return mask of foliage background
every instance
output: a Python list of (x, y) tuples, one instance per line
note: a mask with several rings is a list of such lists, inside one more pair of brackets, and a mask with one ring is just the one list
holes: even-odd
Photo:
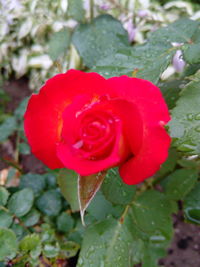
[[(200, 123), (200, 90), (199, 86), (200, 46), (200, 9), (197, 1), (147, 1), (125, 0), (95, 1), (67, 0), (56, 1), (0, 0), (0, 79), (1, 84), (0, 97), (0, 135), (2, 168), (0, 175), (0, 266), (43, 266), (69, 266), (122, 267), (133, 266), (139, 263), (144, 267), (157, 266), (157, 260), (165, 256), (173, 235), (172, 213), (177, 213), (180, 206), (186, 221), (200, 225), (200, 187), (199, 183)], [(10, 101), (5, 85), (8, 79), (27, 77), (31, 91), (38, 90), (46, 79), (59, 72), (63, 72), (70, 68), (76, 68), (88, 71), (95, 71), (107, 77), (125, 74), (149, 79), (160, 87), (171, 111), (172, 119), (168, 126), (173, 141), (168, 160), (156, 175), (139, 186), (128, 186), (122, 183), (115, 169), (110, 170), (101, 189), (97, 194), (88, 208), (85, 218), (87, 228), (82, 226), (78, 210), (76, 192), (77, 179), (76, 174), (67, 170), (52, 172), (43, 166), (37, 174), (29, 171), (23, 163), (23, 158), (31, 154), (23, 132), (23, 116), (27, 101), (25, 97), (15, 110), (9, 109)], [(8, 158), (4, 156), (3, 149), (12, 146), (12, 156)], [(76, 255), (81, 247), (78, 263)]]

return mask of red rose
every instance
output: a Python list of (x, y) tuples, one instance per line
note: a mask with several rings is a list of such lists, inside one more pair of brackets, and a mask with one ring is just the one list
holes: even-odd
[(25, 132), (33, 153), (51, 169), (65, 167), (74, 170), (81, 175), (86, 176), (115, 166), (119, 166), (119, 173), (126, 184), (136, 184), (153, 175), (159, 168), (162, 163), (166, 160), (170, 143), (170, 138), (163, 127), (170, 119), (167, 107), (159, 89), (154, 85), (148, 81), (136, 78), (132, 78), (125, 76), (111, 78), (107, 80), (96, 73), (86, 73), (76, 70), (71, 70), (64, 74), (59, 74), (48, 80), (37, 95), (35, 94), (31, 96), (25, 115)]

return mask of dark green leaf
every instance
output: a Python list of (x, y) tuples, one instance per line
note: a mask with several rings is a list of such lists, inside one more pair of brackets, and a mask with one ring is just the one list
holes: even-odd
[(175, 145), (177, 146), (178, 150), (192, 154), (200, 154), (200, 104), (199, 106), (200, 100), (200, 92), (199, 88), (200, 76), (200, 72), (198, 72), (191, 78), (194, 80), (187, 84), (187, 85), (183, 90), (179, 99), (177, 102), (176, 106), (172, 111), (172, 119), (169, 123), (170, 133), (171, 137), (175, 137)]
[(167, 160), (163, 163), (165, 164), (162, 164), (160, 169), (157, 173), (156, 176), (161, 177), (162, 177), (171, 172), (174, 170), (178, 159), (178, 155), (177, 151), (173, 148), (172, 147), (169, 151), (169, 154)]
[(69, 46), (70, 42), (70, 33), (68, 29), (66, 28), (63, 29), (58, 32), (55, 32), (52, 36), (49, 43), (49, 52), (48, 50), (49, 55), (53, 61), (57, 60), (58, 58), (66, 52)]
[(98, 61), (92, 69), (107, 78), (114, 76), (119, 76), (125, 74), (129, 76), (133, 76), (133, 72), (136, 71), (136, 77), (146, 79), (156, 83), (158, 82), (160, 76), (170, 63), (173, 56), (175, 52), (175, 49), (171, 49), (172, 47), (171, 45), (164, 43), (153, 45), (149, 43), (132, 47), (128, 47), (124, 49), (121, 49), (115, 52), (114, 56), (111, 54)]
[(25, 97), (21, 102), (17, 108), (14, 113), (17, 119), (19, 120), (23, 120), (23, 117), (26, 110), (29, 98), (30, 97)]
[(20, 225), (16, 223), (13, 223), (11, 227), (11, 229), (15, 234), (17, 238), (18, 242), (19, 241), (25, 236), (29, 233), (28, 232), (25, 228)]
[(4, 227), (9, 228), (11, 224), (12, 224), (13, 218), (9, 213), (2, 210), (0, 210), (0, 227)]
[(137, 226), (140, 229), (144, 232), (148, 234), (152, 234), (158, 231), (166, 239), (170, 239), (172, 235), (172, 219), (170, 215), (173, 211), (173, 207), (171, 202), (166, 198), (164, 194), (153, 190), (149, 190), (140, 195), (134, 203), (132, 207), (133, 217), (134, 222)]
[(184, 211), (186, 219), (191, 222), (198, 224), (200, 224), (200, 183), (198, 183), (194, 189), (188, 194), (184, 201)]
[(54, 246), (50, 244), (46, 244), (43, 249), (43, 254), (48, 258), (53, 258), (57, 256), (59, 252), (60, 248), (59, 248), (58, 244), (55, 246)]
[(180, 94), (180, 92), (187, 82), (182, 79), (180, 80), (166, 81), (158, 84), (158, 86), (161, 90), (165, 99), (169, 109), (171, 109), (175, 107), (176, 106), (176, 102), (179, 98)]
[(73, 257), (75, 256), (80, 248), (79, 244), (76, 243), (71, 241), (66, 241), (68, 242), (63, 242), (61, 245), (61, 253), (64, 257), (68, 258)]
[(130, 265), (130, 251), (132, 244), (132, 238), (130, 233), (126, 226), (117, 221), (113, 219), (108, 219), (92, 226), (88, 228), (85, 234), (79, 259), (77, 267), (82, 267), (91, 266), (100, 267), (102, 266), (111, 267), (115, 266), (120, 267), (126, 267)]
[(37, 200), (36, 204), (39, 210), (45, 214), (49, 216), (57, 216), (59, 213), (62, 207), (61, 197), (60, 193), (59, 193), (55, 190), (51, 189), (42, 194)]
[(30, 146), (28, 144), (24, 143), (20, 143), (19, 146), (19, 150), (20, 154), (26, 155), (30, 154)]
[(117, 169), (110, 169), (107, 174), (103, 184), (102, 187), (102, 191), (106, 199), (115, 204), (129, 204), (132, 200), (136, 190), (136, 186), (134, 186), (126, 185), (122, 180), (119, 174)]
[(48, 174), (43, 175), (45, 179), (47, 188), (49, 189), (56, 188), (57, 184), (56, 177), (55, 175), (51, 173), (46, 173)]
[(74, 171), (66, 169), (62, 169), (59, 173), (58, 178), (58, 182), (61, 192), (65, 198), (69, 203), (71, 207), (72, 211), (77, 211), (79, 210), (78, 193), (78, 182), (77, 184), (78, 179), (78, 175)]
[(57, 218), (57, 226), (58, 230), (65, 233), (65, 232), (69, 232), (73, 228), (74, 224), (74, 219), (70, 215), (65, 212), (61, 213)]
[(179, 43), (191, 43), (192, 39), (193, 36), (197, 29), (198, 29), (199, 23), (198, 21), (191, 20), (187, 18), (182, 18), (165, 27), (159, 29), (151, 34), (149, 39), (152, 44), (156, 44), (160, 42), (170, 43), (174, 42)]
[(8, 117), (0, 126), (0, 134), (1, 132), (0, 138), (0, 142), (2, 142), (6, 140), (10, 135), (12, 135), (17, 128), (17, 125), (15, 117)]
[(33, 192), (32, 190), (27, 188), (19, 191), (13, 194), (9, 200), (8, 205), (9, 210), (18, 217), (19, 217), (23, 216), (29, 212), (33, 204), (34, 198)]
[(103, 15), (96, 18), (89, 24), (82, 24), (77, 27), (73, 35), (73, 42), (78, 50), (80, 55), (83, 59), (85, 65), (89, 67), (96, 65), (97, 61), (106, 57), (110, 55), (114, 55), (117, 50), (128, 45), (128, 38), (127, 33), (120, 22), (109, 15)]
[(200, 43), (196, 44), (188, 45), (184, 51), (184, 58), (188, 63), (192, 64), (196, 63), (200, 63)]
[(170, 199), (177, 200), (182, 200), (191, 190), (194, 186), (198, 178), (198, 174), (197, 170), (189, 169), (181, 169), (177, 170), (171, 174), (164, 180), (164, 184), (163, 184), (166, 194)]
[(5, 228), (0, 228), (0, 241), (1, 239), (0, 246), (0, 260), (5, 260), (7, 258), (13, 258), (15, 256), (17, 249), (17, 240), (15, 235), (13, 231)]
[(6, 188), (2, 187), (0, 187), (0, 206), (2, 206), (6, 205), (9, 195), (9, 193)]
[(42, 175), (30, 173), (27, 174), (22, 176), (21, 176), (19, 188), (20, 187), (21, 189), (26, 188), (31, 188), (36, 196), (38, 196), (44, 189), (46, 185), (44, 176)]
[[(87, 209), (88, 213), (92, 216), (97, 220), (103, 220), (107, 217), (111, 215), (112, 215), (115, 217), (119, 217), (121, 214), (124, 208), (121, 206), (114, 206), (107, 200), (105, 198), (101, 191), (98, 191), (91, 203)], [(87, 223), (87, 219), (86, 217), (86, 221)]]
[(83, 7), (83, 1), (81, 0), (68, 0), (68, 6), (67, 15), (73, 19), (79, 21), (79, 22), (83, 21), (85, 15), (85, 11)]
[(33, 226), (38, 223), (38, 222), (40, 218), (40, 214), (37, 210), (33, 209), (23, 217), (21, 219), (26, 227), (30, 227)]

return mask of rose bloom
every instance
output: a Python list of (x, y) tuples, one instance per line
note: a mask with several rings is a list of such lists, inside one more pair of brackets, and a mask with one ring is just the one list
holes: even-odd
[(163, 126), (170, 120), (167, 106), (159, 89), (149, 81), (125, 76), (117, 77), (106, 79), (96, 73), (86, 73), (76, 70), (70, 70), (66, 73), (57, 75), (47, 81), (38, 94), (33, 94), (30, 98), (26, 112), (24, 121), (25, 133), (34, 155), (52, 169), (65, 167), (73, 170), (84, 177), (119, 165), (119, 172), (124, 182), (128, 184), (136, 184), (151, 176), (159, 169), (161, 164), (165, 161), (168, 155), (168, 149), (170, 145), (170, 138)]

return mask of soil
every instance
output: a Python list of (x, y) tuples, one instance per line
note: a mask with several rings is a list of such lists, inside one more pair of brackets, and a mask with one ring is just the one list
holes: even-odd
[[(168, 256), (165, 258), (160, 260), (159, 263), (160, 266), (169, 267), (200, 267), (200, 227), (192, 224), (185, 223), (181, 210), (180, 210), (179, 214), (174, 216), (174, 228), (175, 234), (171, 245), (168, 251)], [(27, 78), (22, 78), (18, 80), (12, 80), (8, 83), (5, 84), (4, 89), (10, 96), (10, 100), (6, 107), (6, 111), (12, 113), (16, 108), (24, 97), (31, 95), (31, 92), (28, 87), (28, 82)], [(45, 168), (43, 164), (37, 159), (32, 155), (28, 155), (24, 156), (20, 156), (20, 165), (25, 173), (28, 172), (43, 173)], [(0, 146), (0, 170), (5, 169), (9, 167), (9, 163), (6, 163), (5, 159), (13, 160), (13, 156), (15, 147), (14, 136), (10, 138), (10, 140)], [(75, 267), (76, 258), (72, 258), (68, 263), (69, 267)]]

